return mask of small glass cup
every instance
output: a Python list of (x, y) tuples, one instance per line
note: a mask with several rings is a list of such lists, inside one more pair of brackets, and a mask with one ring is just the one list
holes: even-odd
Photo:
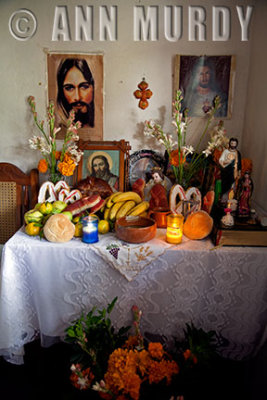
[(181, 214), (171, 214), (167, 216), (167, 224), (166, 239), (168, 243), (177, 244), (182, 243), (183, 229), (184, 216)]
[(90, 215), (88, 216), (83, 218), (82, 221), (82, 241), (86, 243), (94, 243), (98, 242), (98, 219), (96, 216)]

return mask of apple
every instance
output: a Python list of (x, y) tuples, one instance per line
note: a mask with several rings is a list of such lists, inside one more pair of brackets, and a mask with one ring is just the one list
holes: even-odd
[(71, 222), (73, 217), (71, 212), (69, 211), (64, 211), (60, 213), (66, 215), (69, 219)]
[(53, 211), (51, 212), (55, 213), (53, 214), (60, 213), (67, 207), (67, 204), (63, 201), (56, 200), (58, 201), (54, 201), (52, 205), (53, 205)]

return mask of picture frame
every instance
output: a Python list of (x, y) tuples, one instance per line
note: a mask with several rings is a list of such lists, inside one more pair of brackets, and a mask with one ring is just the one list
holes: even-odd
[(116, 141), (86, 141), (80, 140), (78, 144), (79, 149), (83, 151), (83, 155), (79, 163), (77, 170), (77, 182), (89, 176), (95, 176), (107, 181), (113, 190), (124, 191), (128, 189), (129, 181), (128, 171), (129, 167), (129, 152), (131, 148), (129, 142), (124, 140)]
[(130, 155), (129, 162), (129, 183), (131, 188), (137, 179), (141, 178), (147, 183), (151, 178), (151, 172), (154, 167), (160, 168), (165, 175), (167, 167), (166, 160), (161, 154), (153, 150), (149, 149), (143, 149), (134, 152)]
[(182, 112), (187, 108), (189, 117), (202, 117), (209, 111), (213, 104), (216, 95), (220, 96), (221, 105), (214, 116), (223, 119), (230, 119), (232, 116), (233, 99), (236, 64), (235, 56), (231, 55), (204, 55), (200, 56), (194, 55), (176, 55), (174, 66), (174, 81), (173, 85), (174, 93), (174, 99), (176, 94), (177, 90), (181, 89), (183, 98), (182, 103)]
[(95, 54), (47, 52), (47, 76), (48, 102), (54, 101), (55, 109), (55, 116), (56, 118), (55, 125), (62, 128), (57, 134), (57, 139), (63, 139), (66, 132), (66, 123), (71, 109), (75, 110), (75, 121), (79, 120), (82, 125), (78, 132), (79, 137), (84, 140), (103, 140), (103, 91), (104, 80), (103, 63), (103, 54)]

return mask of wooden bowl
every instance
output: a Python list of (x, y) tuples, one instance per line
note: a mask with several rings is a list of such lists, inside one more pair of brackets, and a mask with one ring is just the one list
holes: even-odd
[(120, 218), (116, 221), (115, 226), (115, 231), (118, 238), (126, 242), (133, 243), (141, 243), (146, 242), (154, 238), (156, 233), (157, 226), (155, 221), (151, 219), (146, 217), (132, 216), (128, 216)]

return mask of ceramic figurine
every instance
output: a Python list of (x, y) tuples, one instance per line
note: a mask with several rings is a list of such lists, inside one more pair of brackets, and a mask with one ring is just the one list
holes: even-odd
[(228, 227), (230, 227), (234, 225), (234, 219), (232, 215), (231, 216), (231, 211), (233, 211), (229, 208), (225, 208), (224, 210), (226, 214), (226, 215), (223, 216), (221, 220), (222, 224)]
[(219, 159), (219, 163), (221, 168), (221, 182), (222, 180), (221, 193), (222, 193), (221, 200), (222, 203), (227, 203), (229, 197), (229, 193), (232, 191), (236, 192), (237, 184), (239, 179), (241, 175), (241, 155), (237, 148), (238, 144), (238, 140), (235, 138), (230, 138), (228, 149), (225, 149), (222, 153)]
[(250, 213), (250, 200), (252, 195), (253, 189), (253, 182), (251, 178), (250, 173), (249, 171), (245, 171), (244, 176), (240, 179), (239, 183), (238, 194), (239, 192), (238, 199), (238, 216), (241, 217), (249, 217)]

